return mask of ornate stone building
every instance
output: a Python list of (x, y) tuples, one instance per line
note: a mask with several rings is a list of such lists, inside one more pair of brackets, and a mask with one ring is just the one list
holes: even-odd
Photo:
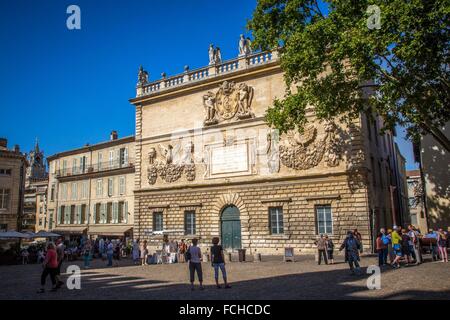
[(45, 163), (45, 159), (44, 152), (39, 147), (37, 139), (34, 148), (29, 154), (28, 157), (29, 166), (27, 167), (25, 184), (24, 203), (24, 209), (22, 223), (22, 229), (28, 231), (32, 231), (32, 232), (46, 229), (47, 222), (46, 215), (48, 176)]
[(286, 92), (277, 52), (252, 53), (247, 47), (250, 41), (242, 38), (239, 43), (239, 58), (223, 62), (214, 48), (210, 47), (210, 64), (206, 67), (191, 71), (186, 67), (182, 74), (150, 82), (148, 73), (141, 67), (139, 71), (136, 97), (129, 101), (136, 107), (136, 153), (134, 231), (137, 238), (149, 240), (155, 247), (160, 247), (163, 232), (177, 239), (198, 237), (202, 246), (208, 247), (213, 236), (220, 236), (225, 249), (245, 248), (251, 254), (284, 254), (284, 247), (295, 247), (295, 254), (312, 251), (317, 235), (326, 233), (337, 241), (342, 240), (348, 230), (357, 228), (362, 234), (365, 247), (370, 249), (375, 229), (381, 226), (392, 226), (391, 206), (389, 188), (393, 167), (389, 167), (386, 158), (395, 151), (386, 147), (392, 142), (392, 135), (378, 136), (379, 121), (372, 125), (363, 114), (349, 125), (335, 121), (317, 121), (314, 117), (314, 108), (309, 109), (309, 123), (303, 133), (293, 132), (279, 136), (278, 132), (269, 128), (264, 120), (264, 114), (275, 98), (282, 98)]
[(134, 136), (119, 138), (117, 132), (113, 130), (108, 141), (58, 153), (48, 157), (49, 169), (48, 204), (48, 229), (61, 234), (75, 237), (83, 235), (117, 237), (132, 237), (133, 217), (134, 153)]
[(27, 164), (26, 155), (20, 152), (19, 147), (16, 145), (13, 150), (7, 149), (7, 139), (0, 138), (0, 231), (21, 230), (21, 224), (23, 208), (25, 181), (25, 175)]

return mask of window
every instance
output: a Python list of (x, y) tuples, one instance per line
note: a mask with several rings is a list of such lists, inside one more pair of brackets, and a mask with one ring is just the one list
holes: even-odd
[(43, 224), (43, 219), (41, 218), (39, 218), (39, 226), (42, 226)]
[(9, 225), (5, 224), (0, 224), (0, 232), (6, 232), (7, 230), (7, 226)]
[(88, 198), (88, 185), (87, 181), (83, 181), (82, 183), (81, 198), (84, 199)]
[(114, 167), (114, 150), (110, 150), (109, 153), (109, 167), (110, 169)]
[(129, 165), (128, 164), (128, 148), (121, 148), (120, 151), (120, 165), (121, 167)]
[(317, 230), (318, 234), (333, 234), (332, 219), (331, 205), (326, 205), (324, 206), (316, 206), (316, 210)]
[(9, 207), (10, 190), (8, 189), (0, 189), (0, 209), (8, 209)]
[(49, 211), (49, 222), (48, 226), (50, 230), (51, 229), (53, 228), (53, 217), (54, 211), (55, 210), (51, 209)]
[(81, 173), (85, 173), (86, 167), (86, 156), (82, 156), (81, 158), (80, 156), (79, 171)]
[(61, 184), (61, 200), (67, 200), (67, 184)]
[(60, 206), (58, 209), (57, 218), (57, 224), (64, 224), (64, 213), (65, 211), (64, 206)]
[(51, 188), (50, 197), (50, 201), (54, 201), (55, 197), (55, 184), (52, 184)]
[(72, 174), (77, 174), (78, 172), (77, 164), (77, 160), (75, 157), (72, 161)]
[(153, 215), (153, 231), (163, 231), (163, 213), (161, 212), (154, 212)]
[(102, 168), (102, 166), (103, 156), (101, 152), (99, 152), (98, 155), (98, 162), (97, 164), (99, 172)]
[(81, 207), (81, 222), (79, 223), (83, 223), (81, 224), (87, 223), (88, 219), (87, 214), (87, 206), (86, 204), (82, 204)]
[(115, 222), (113, 220), (113, 204), (112, 202), (108, 202), (107, 205), (106, 222), (107, 223), (111, 223)]
[(120, 178), (119, 176), (119, 193), (120, 195), (124, 195), (126, 193), (125, 190), (125, 176), (121, 176)]
[(4, 169), (0, 168), (0, 175), (7, 176), (11, 176), (11, 169)]
[(283, 208), (281, 207), (270, 207), (269, 210), (270, 228), (270, 232), (273, 234), (283, 234), (284, 232), (283, 217)]
[(71, 192), (71, 200), (77, 200), (78, 194), (78, 192), (77, 183), (72, 183)]
[(63, 160), (62, 173), (64, 175), (66, 174), (67, 170), (67, 160)]
[(127, 206), (127, 202), (126, 202), (123, 201), (118, 203), (118, 222), (121, 223), (127, 223), (128, 211)]
[(96, 190), (96, 195), (98, 196), (102, 196), (103, 194), (103, 181), (102, 179), (98, 179), (97, 181)]
[(113, 184), (114, 180), (113, 182), (113, 178), (108, 178), (108, 196), (111, 196), (109, 197), (113, 196), (113, 190), (114, 192)]
[(71, 220), (70, 222), (70, 208), (71, 210), (70, 206), (64, 206), (64, 222), (62, 223), (66, 224), (70, 224)]
[(94, 223), (98, 224), (99, 223), (101, 222), (101, 205), (102, 204), (98, 203), (96, 205), (95, 203), (94, 210)]
[(184, 223), (185, 229), (185, 235), (192, 235), (196, 234), (196, 222), (195, 211), (185, 211)]
[(71, 205), (70, 210), (70, 216), (69, 220), (70, 219), (68, 223), (71, 224), (75, 224), (77, 220), (76, 217), (76, 207), (75, 205)]

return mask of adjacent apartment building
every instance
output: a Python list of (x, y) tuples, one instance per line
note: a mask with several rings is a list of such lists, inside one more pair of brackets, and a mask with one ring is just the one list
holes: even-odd
[(77, 237), (83, 235), (94, 237), (100, 236), (113, 237), (131, 237), (133, 228), (133, 214), (134, 160), (134, 136), (119, 138), (117, 132), (113, 131), (110, 136), (111, 140), (55, 154), (47, 158), (49, 167), (48, 201), (47, 206), (48, 229), (70, 237)]
[(7, 139), (3, 138), (0, 138), (0, 232), (12, 230), (20, 231), (22, 222), (24, 187), (25, 189), (25, 176), (27, 164), (26, 156), (20, 152), (19, 147), (16, 145), (13, 150), (8, 149), (7, 144)]

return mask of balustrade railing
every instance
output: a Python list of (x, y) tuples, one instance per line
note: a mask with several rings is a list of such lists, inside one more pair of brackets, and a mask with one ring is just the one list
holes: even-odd
[(272, 52), (259, 52), (229, 60), (213, 65), (211, 65), (194, 70), (189, 71), (167, 78), (165, 78), (151, 82), (137, 88), (137, 96), (146, 96), (162, 90), (166, 88), (170, 88), (186, 84), (190, 82), (201, 80), (209, 77), (227, 73), (235, 72), (242, 69), (250, 68), (272, 62), (278, 59), (276, 55)]
[(87, 166), (84, 168), (77, 167), (73, 167), (62, 169), (56, 171), (56, 177), (64, 177), (83, 174), (112, 170), (122, 168), (128, 168), (133, 167), (133, 159), (128, 158), (127, 160), (115, 160), (111, 161), (92, 164), (91, 166)]

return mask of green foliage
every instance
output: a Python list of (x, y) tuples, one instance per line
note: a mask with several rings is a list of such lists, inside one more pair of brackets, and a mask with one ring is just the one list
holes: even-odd
[[(450, 119), (449, 96), (450, 89), (449, 24), (450, 2), (446, 0), (357, 0), (339, 0), (318, 2), (311, 0), (259, 0), (252, 19), (248, 23), (248, 27), (253, 33), (254, 38), (253, 47), (267, 50), (280, 46), (281, 66), (285, 73), (285, 79), (288, 89), (284, 99), (274, 101), (274, 105), (268, 110), (266, 117), (269, 123), (284, 132), (297, 126), (301, 128), (306, 122), (305, 113), (306, 106), (314, 106), (318, 117), (322, 119), (340, 118), (347, 121), (369, 107), (385, 119), (385, 129), (391, 129), (397, 124), (404, 126), (411, 138), (417, 139), (421, 133), (432, 133)], [(367, 11), (368, 5), (378, 5), (381, 13), (381, 29), (369, 28), (367, 22), (372, 13)]]

